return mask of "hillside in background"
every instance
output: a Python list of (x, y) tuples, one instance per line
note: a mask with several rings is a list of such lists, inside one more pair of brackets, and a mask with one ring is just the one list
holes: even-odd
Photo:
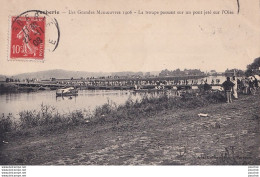
[(58, 69), (57, 70), (53, 70), (41, 71), (38, 72), (24, 73), (13, 76), (16, 78), (22, 79), (27, 78), (47, 79), (52, 78), (69, 78), (74, 77), (72, 78), (89, 77), (96, 77), (109, 75), (106, 73), (100, 73), (102, 72), (96, 73), (92, 72), (76, 71), (70, 71)]
[[(84, 77), (82, 78), (90, 77), (94, 77), (113, 76), (123, 76), (140, 75), (144, 75), (148, 73), (138, 72), (132, 72), (128, 71), (122, 72), (94, 72), (76, 71), (70, 71), (58, 69), (54, 70), (51, 70), (35, 72), (18, 74), (13, 76), (15, 78), (21, 79), (30, 78), (44, 79), (55, 78), (63, 79), (64, 78), (71, 78), (71, 77), (75, 78), (79, 78)], [(153, 72), (149, 72), (149, 74), (153, 75), (157, 75), (160, 73), (156, 71), (155, 71)]]

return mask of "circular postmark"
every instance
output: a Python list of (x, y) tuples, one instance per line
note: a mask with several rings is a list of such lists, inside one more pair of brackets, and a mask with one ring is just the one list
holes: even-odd
[(10, 59), (32, 59), (43, 60), (45, 51), (54, 52), (57, 48), (59, 44), (60, 36), (60, 31), (58, 23), (55, 18), (49, 16), (46, 12), (38, 10), (29, 10), (24, 12), (17, 16), (13, 16), (11, 22), (11, 32)]

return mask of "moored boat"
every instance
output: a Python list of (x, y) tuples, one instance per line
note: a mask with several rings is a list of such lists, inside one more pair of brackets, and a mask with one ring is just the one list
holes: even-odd
[(65, 88), (57, 89), (56, 92), (56, 96), (74, 96), (78, 95), (78, 90), (73, 87), (67, 87), (69, 88)]

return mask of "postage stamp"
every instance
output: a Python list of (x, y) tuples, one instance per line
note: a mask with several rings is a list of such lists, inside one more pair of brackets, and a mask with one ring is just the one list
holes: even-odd
[(31, 17), (27, 16), (25, 17), (12, 17), (11, 39), (10, 52), (10, 59), (18, 59), (16, 58), (23, 59), (32, 59), (43, 60), (44, 58), (45, 36), (45, 18), (43, 17)]
[(9, 40), (9, 46), (8, 59), (15, 61), (32, 61), (30, 60), (37, 61), (44, 61), (45, 51), (54, 52), (58, 46), (60, 37), (60, 31), (58, 23), (56, 19), (52, 17), (50, 17), (48, 13), (43, 11), (35, 10), (29, 10), (24, 12), (17, 16), (11, 16), (11, 24)]

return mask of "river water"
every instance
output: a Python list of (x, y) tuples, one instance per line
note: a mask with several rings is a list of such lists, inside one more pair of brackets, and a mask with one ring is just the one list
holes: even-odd
[(68, 97), (56, 97), (56, 91), (42, 91), (26, 93), (18, 93), (6, 94), (0, 95), (0, 115), (4, 114), (6, 115), (10, 113), (16, 118), (19, 117), (19, 112), (26, 110), (40, 110), (42, 104), (52, 106), (56, 108), (58, 112), (62, 114), (71, 112), (75, 110), (92, 111), (98, 106), (100, 106), (104, 104), (112, 101), (118, 105), (123, 104), (130, 98), (134, 100), (142, 98), (140, 94), (134, 94), (129, 91), (105, 91), (99, 90), (95, 91), (87, 90), (79, 90), (78, 96)]
[[(71, 97), (56, 97), (56, 91), (42, 91), (26, 93), (20, 93), (4, 94), (0, 95), (0, 114), (6, 115), (10, 113), (16, 118), (20, 117), (19, 116), (19, 112), (26, 110), (40, 110), (42, 104), (45, 105), (49, 105), (55, 107), (58, 111), (58, 112), (62, 114), (71, 112), (75, 110), (82, 110), (87, 112), (92, 111), (98, 106), (108, 103), (108, 100), (113, 102), (119, 105), (125, 103), (130, 96), (132, 100), (141, 99), (143, 93), (134, 94), (132, 91), (121, 91), (117, 90), (106, 91), (98, 90), (94, 91), (88, 90), (79, 90), (78, 96), (70, 98)], [(212, 76), (207, 78), (210, 82), (212, 78), (216, 79), (217, 78)], [(222, 83), (225, 78), (223, 77), (218, 77)]]

